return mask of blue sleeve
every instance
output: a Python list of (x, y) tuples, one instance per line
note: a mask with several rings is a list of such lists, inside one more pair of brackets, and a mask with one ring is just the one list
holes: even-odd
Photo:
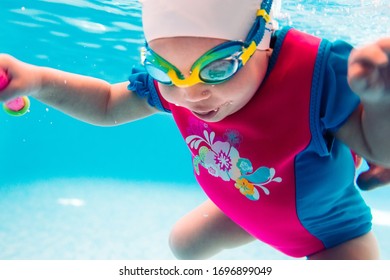
[(325, 67), (325, 72), (320, 114), (321, 114), (321, 121), (324, 131), (328, 131), (334, 133), (346, 122), (348, 118), (356, 108), (360, 102), (359, 98), (351, 89), (347, 81), (348, 58), (352, 49), (352, 46), (343, 41), (335, 41), (334, 43), (330, 43), (329, 51), (329, 55), (327, 60), (323, 67)]
[(334, 139), (334, 134), (347, 120), (360, 103), (360, 98), (353, 92), (349, 86), (347, 79), (348, 58), (353, 46), (343, 41), (336, 41), (332, 43), (324, 39), (320, 46), (318, 56), (315, 67), (312, 88), (312, 102), (311, 106), (312, 120), (312, 133), (317, 150), (322, 155), (327, 155), (330, 151), (333, 145)]
[(148, 104), (154, 107), (163, 112), (170, 112), (169, 110), (165, 109), (161, 102), (159, 95), (155, 86), (153, 78), (151, 78), (149, 74), (142, 69), (136, 68), (134, 67), (131, 74), (128, 79), (130, 83), (127, 88), (142, 98), (147, 98)]

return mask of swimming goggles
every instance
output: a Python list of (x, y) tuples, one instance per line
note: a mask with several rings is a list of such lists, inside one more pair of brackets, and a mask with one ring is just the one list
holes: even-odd
[(231, 78), (246, 63), (256, 50), (256, 45), (253, 41), (248, 47), (245, 43), (238, 41), (229, 41), (215, 47), (204, 54), (193, 64), (190, 71), (190, 75), (186, 79), (184, 76), (176, 67), (149, 48), (145, 48), (144, 58), (145, 58), (143, 63), (147, 72), (156, 80), (162, 84), (173, 85), (180, 87), (187, 87), (192, 86), (198, 83), (215, 84), (221, 83)]
[[(230, 41), (220, 44), (208, 51), (195, 61), (190, 70), (190, 75), (186, 77), (172, 64), (156, 53), (147, 45), (141, 51), (141, 57), (142, 63), (150, 76), (159, 82), (166, 85), (174, 85), (180, 87), (189, 87), (199, 83), (211, 84), (211, 85), (225, 82), (234, 76), (247, 62), (255, 52), (258, 44), (261, 39), (255, 38), (260, 28), (258, 21), (256, 21), (248, 36), (246, 42), (238, 41)], [(270, 18), (267, 10), (260, 9), (257, 14), (258, 18), (263, 18), (264, 22), (268, 22)], [(262, 38), (264, 32), (264, 28), (261, 35)]]

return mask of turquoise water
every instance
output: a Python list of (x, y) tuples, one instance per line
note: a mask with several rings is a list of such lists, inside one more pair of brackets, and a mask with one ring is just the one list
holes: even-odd
[[(171, 118), (166, 115), (160, 115), (118, 127), (108, 128), (93, 127), (70, 118), (43, 104), (33, 100), (30, 112), (21, 118), (13, 118), (0, 111), (0, 259), (173, 259), (166, 241), (170, 228), (178, 218), (206, 199), (194, 181), (189, 153)], [(125, 81), (131, 68), (138, 63), (138, 51), (143, 42), (140, 19), (139, 4), (135, 1), (49, 0), (0, 0), (0, 51), (11, 54), (27, 62), (93, 76), (113, 82)], [(354, 44), (363, 44), (386, 34), (390, 35), (390, 5), (388, 1), (289, 1), (285, 0), (276, 15), (280, 22), (332, 40), (337, 38), (346, 40)], [(374, 213), (374, 227), (381, 245), (383, 258), (390, 259), (390, 207), (386, 201), (390, 196), (390, 188), (364, 194)], [(221, 253), (216, 259), (286, 259), (286, 257), (255, 241), (247, 246)]]

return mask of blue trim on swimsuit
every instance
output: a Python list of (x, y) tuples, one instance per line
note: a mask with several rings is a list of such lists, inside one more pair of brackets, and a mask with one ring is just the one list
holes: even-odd
[(165, 112), (170, 113), (170, 111), (164, 108), (160, 99), (157, 91), (155, 86), (153, 78), (143, 69), (134, 67), (131, 74), (128, 79), (130, 83), (127, 88), (142, 98), (147, 98), (148, 104), (151, 106), (156, 108), (161, 111)]

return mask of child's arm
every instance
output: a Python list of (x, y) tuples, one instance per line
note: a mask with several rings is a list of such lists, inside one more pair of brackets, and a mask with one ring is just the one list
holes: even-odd
[(76, 118), (93, 124), (106, 126), (115, 125), (145, 117), (158, 111), (150, 106), (145, 99), (142, 99), (127, 89), (128, 82), (125, 82), (112, 85), (102, 80), (85, 76), (73, 74), (45, 67), (40, 67), (24, 63), (8, 55), (0, 55), (0, 68), (4, 69), (8, 75), (9, 81), (7, 88), (0, 92), (0, 102), (5, 102), (18, 96), (29, 95), (59, 110)]
[(352, 150), (366, 158), (367, 160), (378, 164), (384, 166), (390, 167), (390, 66), (390, 38), (385, 38), (373, 44), (352, 52), (349, 60), (348, 77), (351, 88), (361, 97), (361, 104), (357, 110), (353, 113), (349, 119), (339, 130), (336, 134), (336, 136), (350, 146)]

